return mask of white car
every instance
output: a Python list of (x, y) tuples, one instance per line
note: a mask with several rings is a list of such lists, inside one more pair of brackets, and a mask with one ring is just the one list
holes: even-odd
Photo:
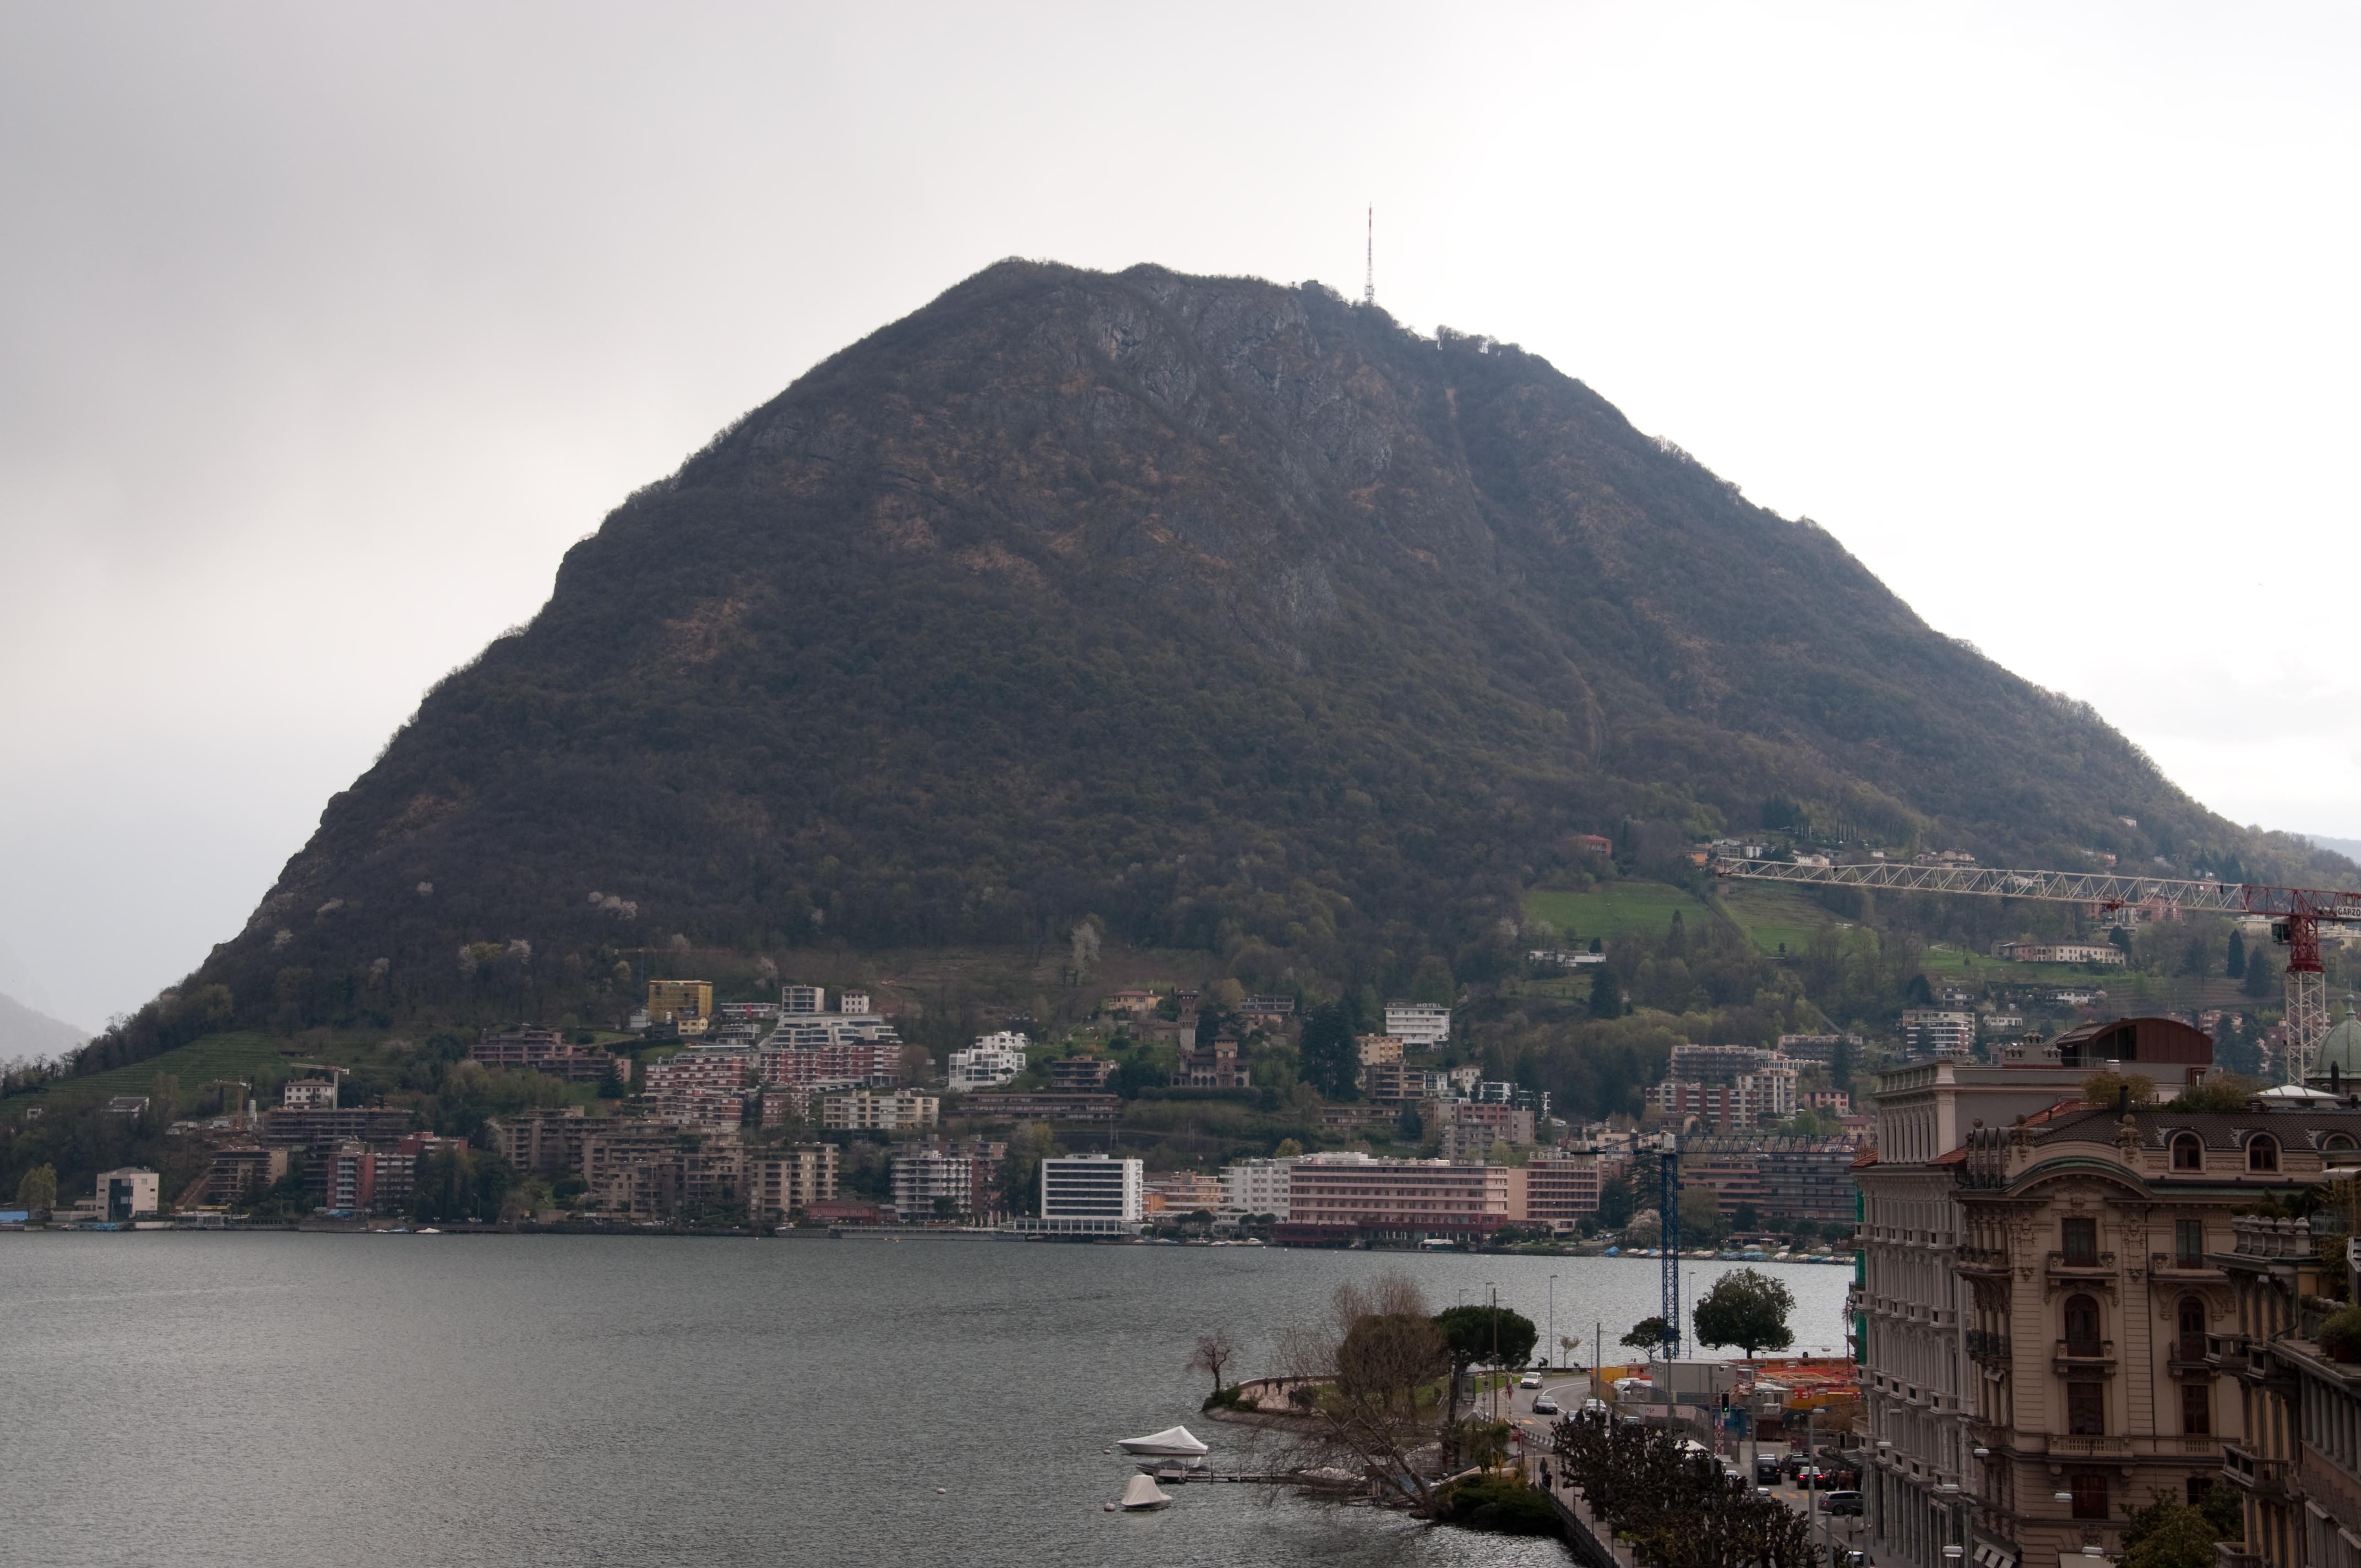
[(1528, 1373), (1520, 1381), (1519, 1387), (1528, 1389), (1538, 1388), (1543, 1386), (1543, 1378), (1536, 1373)]

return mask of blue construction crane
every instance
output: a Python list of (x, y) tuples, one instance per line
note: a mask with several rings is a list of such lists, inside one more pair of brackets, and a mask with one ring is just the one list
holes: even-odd
[(1678, 1134), (1664, 1134), (1659, 1147), (1659, 1212), (1662, 1244), (1661, 1272), (1661, 1318), (1664, 1326), (1662, 1345), (1662, 1357), (1667, 1361), (1679, 1358), (1682, 1344), (1680, 1285), (1679, 1281), (1680, 1237), (1678, 1202)]

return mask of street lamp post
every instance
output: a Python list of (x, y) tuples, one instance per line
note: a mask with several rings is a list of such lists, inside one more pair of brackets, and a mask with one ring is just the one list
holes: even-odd
[(1554, 1297), (1555, 1288), (1559, 1276), (1554, 1273), (1549, 1278), (1550, 1282), (1549, 1312), (1549, 1328), (1550, 1337), (1544, 1347), (1544, 1362), (1548, 1364), (1558, 1349), (1554, 1325)]
[(1490, 1308), (1490, 1317), (1492, 1362), (1495, 1373), (1495, 1387), (1492, 1392), (1492, 1420), (1497, 1425), (1499, 1421), (1499, 1323), (1496, 1283), (1487, 1280), (1487, 1285)]

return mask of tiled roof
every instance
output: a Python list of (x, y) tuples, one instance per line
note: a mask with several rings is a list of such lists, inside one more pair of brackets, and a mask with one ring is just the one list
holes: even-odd
[[(2145, 1147), (2163, 1149), (2180, 1133), (2195, 1133), (2208, 1149), (2234, 1150), (2242, 1148), (2253, 1133), (2268, 1132), (2284, 1146), (2321, 1148), (2332, 1135), (2342, 1135), (2350, 1146), (2361, 1142), (2361, 1107), (2327, 1111), (2178, 1112), (2159, 1107), (2145, 1107), (2129, 1112)], [(2037, 1142), (2069, 1138), (2112, 1142), (2124, 1118), (2111, 1108), (2060, 1106), (2026, 1121)]]

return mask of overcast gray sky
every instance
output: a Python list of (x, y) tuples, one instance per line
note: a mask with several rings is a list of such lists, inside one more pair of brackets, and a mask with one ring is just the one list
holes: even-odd
[(2354, 570), (2355, 159), (2361, 27), (2352, 6), (1177, 5), (56, 5), (0, 0), (0, 951), (57, 1014), (93, 1025), (178, 978), (232, 930), (428, 684), (544, 600), (560, 552), (618, 501), (817, 360), (1005, 254), (1359, 285), (1364, 203), (1377, 203), (1379, 301), (1410, 324), (1488, 333), (1548, 356), (1771, 507), (1824, 523), (1932, 622), (2037, 681), (2092, 701), (2203, 800), (2245, 822), (2361, 838), (2361, 677), (2341, 620)]

